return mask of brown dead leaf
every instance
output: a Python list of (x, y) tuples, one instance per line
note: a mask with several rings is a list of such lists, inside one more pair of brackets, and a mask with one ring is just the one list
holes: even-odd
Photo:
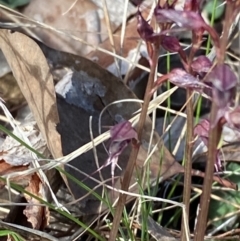
[(35, 42), (28, 37), (18, 32), (12, 33), (6, 30), (0, 30), (0, 46), (4, 54), (21, 89), (38, 124), (39, 129), (47, 142), (47, 144), (54, 158), (62, 156), (60, 137), (58, 133), (56, 132), (55, 127), (59, 120), (56, 106), (56, 102), (54, 86), (50, 71), (44, 55)]
[[(61, 142), (60, 137), (56, 129), (56, 125), (59, 121), (56, 103), (55, 91), (52, 77), (46, 60), (42, 52), (36, 43), (28, 37), (20, 33), (12, 33), (6, 30), (0, 30), (0, 46), (8, 62), (22, 92), (29, 105), (42, 135), (45, 140), (52, 155), (56, 158), (62, 156)], [(56, 184), (53, 191), (56, 191), (61, 181), (55, 169), (53, 169), (47, 172), (47, 176), (52, 178), (48, 182)], [(38, 221), (32, 220), (32, 214), (26, 211), (33, 226), (34, 227), (38, 228), (40, 222), (37, 217), (33, 217)], [(49, 191), (45, 190), (48, 196), (47, 200), (50, 201), (52, 197)], [(38, 188), (41, 190), (42, 186)], [(34, 214), (38, 212), (38, 209)]]
[[(39, 21), (66, 32), (66, 34), (62, 35), (52, 31), (42, 28), (36, 28), (32, 30), (43, 42), (50, 46), (60, 50), (72, 53), (85, 54), (93, 49), (89, 47), (80, 42), (75, 40), (68, 36), (68, 34), (73, 35), (81, 39), (94, 45), (98, 45), (101, 40), (101, 35), (98, 34), (101, 30), (101, 24), (96, 5), (90, 1), (84, 1), (80, 0), (76, 2), (73, 8), (67, 12), (70, 8), (73, 3), (73, 0), (60, 0), (56, 1), (40, 0), (32, 0), (28, 5), (23, 11), (22, 13), (27, 16), (37, 21)], [(66, 11), (67, 13), (63, 15)]]
[[(20, 22), (20, 26), (23, 24), (38, 25), (38, 28), (25, 29), (20, 31), (24, 31), (34, 37), (35, 36), (46, 44), (54, 48), (64, 51), (77, 54), (84, 55), (94, 49), (87, 44), (96, 46), (108, 37), (108, 31), (105, 16), (103, 9), (103, 2), (96, 0), (77, 0), (79, 1), (65, 0), (52, 1), (44, 0), (31, 0), (29, 4), (24, 8), (22, 9), (22, 13), (29, 18), (15, 18), (14, 14), (10, 14), (2, 9), (3, 20)], [(112, 4), (112, 0), (106, 0), (107, 8), (112, 30), (114, 30), (121, 25), (125, 6), (123, 0), (115, 0), (114, 4)], [(126, 19), (136, 12), (136, 7), (129, 1), (128, 3)], [(56, 32), (42, 27), (39, 22), (46, 24), (62, 32), (62, 35)], [(72, 38), (71, 35), (84, 41), (85, 43)], [(33, 23), (34, 20), (38, 22)]]
[[(26, 207), (24, 211), (23, 212), (25, 216), (26, 214), (27, 219), (31, 224), (33, 229), (42, 230), (48, 225), (50, 217), (48, 208), (46, 205), (42, 206), (41, 207), (41, 202), (25, 193), (23, 194), (30, 205)], [(46, 196), (45, 195), (46, 191), (45, 188), (37, 174), (33, 174), (29, 183), (28, 187), (25, 188), (26, 191), (44, 200), (46, 200)]]
[[(93, 116), (92, 128), (94, 137), (98, 136), (98, 118), (101, 111), (105, 106), (114, 101), (130, 98), (135, 99), (137, 98), (128, 87), (120, 80), (106, 70), (89, 60), (80, 56), (76, 56), (51, 49), (39, 43), (51, 67), (53, 73), (58, 69), (69, 69), (68, 78), (62, 78), (65, 83), (62, 94), (65, 98), (59, 97), (57, 98), (60, 123), (57, 128), (61, 136), (64, 155), (68, 154), (84, 144), (91, 141), (89, 133), (89, 116)], [(173, 157), (165, 147), (159, 138), (158, 134), (154, 132), (152, 147), (159, 142), (158, 147), (154, 153), (150, 161), (151, 177), (151, 181), (155, 182), (160, 170), (163, 179), (167, 178), (179, 172), (183, 169), (181, 165), (175, 161)], [(133, 113), (138, 110), (141, 106), (140, 104), (131, 102), (131, 103), (120, 104), (109, 107), (103, 116), (102, 121), (102, 126), (111, 126), (123, 120), (130, 119)], [(143, 136), (141, 141), (142, 143), (137, 161), (138, 170), (135, 170), (132, 180), (132, 184), (135, 182), (138, 171), (142, 171), (147, 155), (152, 128), (150, 119), (147, 119), (144, 128)], [(92, 150), (69, 162), (72, 166), (89, 175), (98, 169), (95, 161)], [(89, 195), (80, 201), (81, 211), (85, 213), (94, 213), (99, 212), (99, 201), (93, 195)], [(72, 181), (68, 180), (70, 189), (76, 199), (80, 198), (89, 193)], [(100, 167), (104, 164), (108, 157), (102, 145), (97, 146), (97, 153)], [(130, 148), (129, 146), (120, 156), (119, 164), (124, 171), (127, 164)], [(65, 170), (79, 180), (84, 180), (85, 176), (81, 174), (76, 170), (66, 165)], [(103, 180), (109, 180), (108, 184), (111, 184), (111, 176), (110, 167), (106, 167), (102, 171)], [(124, 173), (116, 168), (115, 175), (117, 178), (116, 185), (117, 189), (121, 187), (121, 182), (119, 177)], [(88, 179), (85, 182), (89, 188), (94, 189), (97, 185), (95, 181)], [(163, 154), (162, 167), (160, 163), (159, 155), (161, 149)], [(95, 191), (101, 196), (102, 191), (102, 186)], [(137, 193), (138, 189), (136, 185), (131, 191)], [(96, 179), (101, 180), (98, 172), (94, 176)], [(115, 193), (115, 198), (119, 194)]]
[[(13, 166), (7, 163), (3, 160), (0, 160), (0, 175), (1, 177), (5, 175), (7, 175), (13, 173), (24, 171), (28, 169), (28, 166), (22, 166), (24, 165), (17, 166)], [(23, 177), (18, 175), (13, 178), (9, 179), (20, 185), (26, 186), (31, 177), (31, 175), (25, 175), (23, 179)], [(5, 181), (1, 179), (0, 182), (0, 188), (4, 187), (6, 183)]]

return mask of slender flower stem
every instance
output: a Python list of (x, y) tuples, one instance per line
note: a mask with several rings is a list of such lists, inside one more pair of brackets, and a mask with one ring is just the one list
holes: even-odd
[[(147, 112), (150, 100), (152, 95), (150, 94), (153, 87), (154, 82), (155, 70), (157, 66), (158, 62), (159, 48), (159, 43), (156, 43), (153, 47), (153, 55), (151, 56), (150, 67), (151, 65), (151, 70), (149, 76), (148, 82), (144, 98), (144, 100), (137, 130), (139, 140), (141, 140), (142, 133), (144, 125), (146, 120)], [(125, 171), (122, 183), (122, 190), (124, 191), (128, 191), (134, 168), (138, 153), (140, 145), (140, 143), (137, 143), (137, 144), (133, 146), (129, 159), (128, 164)], [(128, 195), (122, 194), (120, 194), (119, 198), (114, 215), (113, 223), (112, 226), (109, 238), (108, 240), (111, 241), (115, 241), (117, 236), (118, 230), (122, 216), (122, 214), (125, 204), (127, 196)]]
[[(209, 137), (208, 146), (208, 151), (206, 169), (203, 187), (203, 192), (201, 198), (198, 218), (196, 228), (195, 234), (194, 241), (203, 241), (204, 239), (206, 228), (207, 219), (209, 208), (210, 199), (211, 191), (211, 187), (210, 183), (212, 183), (214, 170), (214, 163), (215, 163), (217, 147), (219, 142), (222, 131), (222, 125), (218, 122), (214, 128), (211, 128)], [(225, 52), (226, 48), (228, 39), (228, 35), (231, 24), (231, 16), (234, 11), (232, 3), (227, 2), (226, 14), (225, 19), (225, 23), (223, 31), (223, 36), (221, 40), (220, 45), (219, 55), (217, 55), (218, 59), (217, 60), (218, 64), (224, 64)], [(214, 101), (212, 104), (210, 116), (210, 123), (213, 124), (216, 117), (218, 107)]]
[[(204, 181), (203, 188), (203, 192), (201, 196), (200, 206), (196, 229), (194, 240), (195, 241), (203, 241), (204, 239), (206, 227), (208, 213), (209, 207), (210, 197), (211, 191), (211, 187), (210, 183), (212, 183), (213, 179), (214, 167), (216, 155), (216, 152), (218, 144), (220, 137), (221, 129), (221, 125), (218, 123), (215, 127), (211, 129), (209, 137), (208, 153), (207, 158), (207, 162)], [(212, 105), (210, 117), (210, 123), (213, 123), (216, 117), (217, 107), (215, 103), (213, 101)]]
[[(187, 217), (189, 217), (190, 195), (191, 197), (191, 187), (192, 167), (192, 152), (193, 144), (192, 146), (193, 138), (193, 104), (191, 96), (193, 92), (189, 89), (187, 89), (187, 98), (186, 98), (188, 102), (186, 109), (187, 115), (187, 120), (186, 139), (185, 150), (184, 177), (184, 182), (183, 201), (184, 205), (185, 205)], [(181, 240), (187, 240), (187, 235), (190, 235), (185, 232), (184, 220), (182, 219), (185, 217), (182, 217), (181, 234)]]

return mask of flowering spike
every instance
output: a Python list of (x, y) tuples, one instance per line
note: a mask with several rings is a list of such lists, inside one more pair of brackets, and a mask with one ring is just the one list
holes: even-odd
[(124, 121), (112, 127), (111, 126), (110, 132), (111, 140), (109, 148), (109, 157), (105, 165), (106, 166), (111, 164), (111, 168), (112, 184), (114, 188), (114, 172), (117, 165), (119, 155), (120, 155), (127, 146), (132, 139), (134, 139), (138, 140), (137, 133), (129, 121)]

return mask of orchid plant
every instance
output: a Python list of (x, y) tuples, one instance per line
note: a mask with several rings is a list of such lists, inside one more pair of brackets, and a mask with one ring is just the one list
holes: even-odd
[[(228, 36), (228, 32), (232, 23), (240, 10), (240, 0), (226, 0), (227, 7), (223, 37), (221, 38), (214, 28), (207, 23), (205, 21), (201, 15), (200, 0), (185, 0), (184, 5), (182, 10), (177, 9), (178, 0), (166, 0), (158, 2), (154, 10), (153, 16), (160, 29), (157, 33), (146, 19), (144, 19), (139, 9), (137, 15), (138, 22), (137, 29), (142, 40), (145, 41), (147, 48), (150, 68), (155, 68), (153, 58), (156, 45), (170, 52), (174, 52), (178, 54), (184, 68), (179, 68), (171, 69), (170, 72), (162, 76), (155, 81), (149, 94), (152, 96), (155, 91), (167, 80), (179, 87), (186, 89), (188, 98), (193, 91), (206, 94), (212, 102), (211, 119), (202, 121), (194, 128), (192, 121), (193, 115), (193, 102), (187, 104), (187, 125), (186, 146), (190, 144), (197, 134), (209, 148), (208, 162), (212, 162), (216, 170), (220, 170), (221, 164), (218, 155), (219, 150), (217, 146), (221, 136), (222, 126), (227, 123), (230, 126), (240, 131), (240, 106), (234, 106), (234, 101), (236, 94), (236, 88), (238, 80), (236, 75), (229, 65), (224, 63), (224, 56), (226, 49)], [(215, 52), (215, 60), (211, 60), (206, 56), (201, 56), (195, 57), (197, 51), (201, 48), (203, 41), (203, 37), (206, 33), (210, 36)], [(175, 32), (191, 31), (192, 40), (191, 52), (187, 55), (176, 36)], [(201, 228), (200, 219), (197, 227), (195, 240), (203, 240), (205, 229), (204, 223)], [(203, 213), (199, 215), (204, 217), (201, 221), (205, 220), (208, 210), (208, 205), (209, 201), (201, 202)], [(207, 162), (206, 177), (212, 180), (213, 170)], [(211, 187), (207, 187), (206, 195), (202, 200), (209, 200)], [(192, 154), (192, 149), (190, 147), (185, 149), (189, 158)], [(191, 163), (187, 163), (189, 168), (184, 170), (191, 170)], [(215, 161), (210, 159), (215, 155)], [(183, 241), (187, 238), (182, 236)], [(210, 142), (214, 139), (214, 143)]]
[[(129, 144), (133, 139), (137, 141), (138, 139), (137, 133), (135, 129), (133, 127), (130, 121), (123, 121), (115, 125), (110, 128), (110, 142), (108, 150), (108, 157), (105, 163), (105, 164), (100, 167), (94, 172), (91, 175), (91, 176), (108, 166), (111, 165), (112, 186), (113, 188), (114, 186), (114, 174), (116, 166), (121, 170), (121, 168), (118, 164), (118, 160), (119, 156)], [(82, 182), (86, 180), (89, 177), (86, 177)]]

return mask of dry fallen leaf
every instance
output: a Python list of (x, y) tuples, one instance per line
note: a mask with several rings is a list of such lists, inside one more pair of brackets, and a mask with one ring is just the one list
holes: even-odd
[[(57, 128), (61, 134), (63, 151), (65, 156), (79, 147), (91, 141), (89, 131), (89, 117), (93, 115), (92, 124), (93, 137), (99, 136), (98, 127), (98, 121), (99, 115), (103, 108), (114, 101), (125, 99), (136, 99), (136, 97), (130, 89), (120, 80), (106, 70), (91, 61), (82, 57), (57, 51), (49, 48), (40, 43), (39, 44), (50, 64), (53, 75), (58, 70), (64, 69), (69, 72), (62, 75), (55, 75), (60, 81), (57, 88), (62, 96), (57, 98), (60, 123)], [(184, 169), (173, 157), (165, 147), (156, 132), (154, 132), (151, 150), (157, 143), (157, 147), (149, 161), (151, 171), (150, 176), (151, 182), (156, 182), (159, 172), (161, 173), (161, 181), (177, 173), (183, 173)], [(130, 119), (133, 113), (142, 106), (137, 103), (132, 102), (119, 104), (109, 107), (102, 117), (102, 126), (112, 126), (124, 120)], [(86, 213), (98, 212), (99, 202), (96, 198), (91, 195), (85, 196), (88, 192), (70, 180), (68, 180), (70, 189), (76, 199), (80, 199), (81, 210)], [(140, 170), (135, 170), (131, 183), (133, 184), (138, 171), (142, 172), (147, 156), (152, 128), (151, 120), (147, 118), (144, 128), (139, 154), (136, 162), (137, 166)], [(95, 172), (98, 168), (92, 151), (89, 151), (70, 162), (71, 165), (87, 175)], [(103, 165), (108, 157), (106, 152), (102, 145), (97, 146), (97, 152), (99, 167)], [(130, 148), (128, 147), (120, 156), (118, 164), (124, 171), (127, 164)], [(65, 166), (65, 170), (79, 180), (84, 180), (85, 176), (69, 166)], [(101, 171), (104, 180), (111, 180), (111, 172), (108, 166)], [(84, 182), (90, 189), (94, 189), (98, 183), (89, 179)], [(121, 188), (121, 181), (119, 177), (115, 184), (115, 188)], [(120, 170), (116, 169), (115, 177), (123, 175)], [(102, 187), (95, 190), (100, 196), (102, 193)], [(93, 177), (101, 181), (101, 178), (97, 172)], [(137, 184), (131, 191), (138, 192)], [(204, 177), (203, 173), (198, 172), (200, 176)], [(115, 193), (116, 198), (119, 193)]]
[[(36, 43), (28, 37), (18, 32), (13, 33), (6, 30), (0, 30), (0, 46), (24, 96), (27, 101), (37, 123), (39, 129), (52, 155), (56, 158), (62, 156), (60, 137), (56, 130), (56, 125), (59, 121), (56, 103), (56, 99), (54, 86), (52, 76), (45, 58), (42, 52)], [(47, 179), (44, 173), (41, 170), (37, 171), (42, 175), (37, 178), (42, 180), (37, 185), (34, 178), (37, 174), (35, 173), (32, 177), (30, 174), (29, 187), (37, 196), (50, 201), (54, 195), (50, 194), (49, 187), (57, 182), (62, 183), (55, 169), (51, 169), (46, 175), (51, 178)], [(46, 210), (39, 209), (39, 202), (34, 203), (34, 199), (28, 199), (28, 201), (34, 204), (38, 204), (26, 208), (25, 213), (34, 228), (39, 228), (44, 227), (47, 223), (42, 219), (46, 218)], [(8, 153), (4, 152), (5, 156), (9, 154), (8, 158), (11, 162), (17, 160), (11, 157), (11, 155), (18, 155), (24, 150), (24, 158), (29, 158), (25, 153), (30, 154), (23, 149), (19, 148), (18, 145), (14, 145), (6, 150)], [(33, 147), (37, 148), (36, 138), (32, 143)], [(40, 165), (31, 157), (30, 163), (34, 160), (35, 164)], [(53, 186), (57, 188), (59, 185)], [(23, 179), (23, 176), (18, 179)], [(46, 156), (47, 159), (50, 156)]]
[[(1, 176), (10, 177), (10, 180), (20, 185), (27, 186), (32, 174), (27, 174), (23, 176), (18, 174), (13, 174), (19, 171), (23, 171), (31, 168), (31, 163), (33, 159), (32, 154), (31, 156), (31, 151), (26, 148), (13, 138), (8, 135), (0, 146), (0, 172)], [(45, 156), (49, 158), (50, 154), (45, 142), (43, 138), (36, 125), (36, 121), (30, 121), (30, 120), (26, 123), (22, 124), (18, 126), (30, 142), (33, 148)], [(5, 185), (5, 182), (1, 182), (1, 185)], [(14, 130), (13, 134), (17, 135)]]
[(94, 45), (98, 45), (101, 40), (101, 35), (98, 34), (101, 30), (100, 25), (101, 24), (96, 5), (90, 1), (76, 1), (76, 2), (73, 8), (70, 8), (73, 3), (73, 0), (60, 0), (56, 1), (40, 0), (34, 0), (26, 7), (25, 7), (22, 13), (28, 17), (32, 18), (36, 21), (42, 22), (55, 28), (63, 31), (67, 34), (63, 35), (59, 34), (53, 31), (42, 28), (35, 28), (31, 30), (35, 34), (46, 44), (50, 46), (58, 49), (64, 51), (74, 53), (85, 54), (93, 49), (87, 46), (79, 41), (74, 40), (67, 35), (74, 35), (79, 38)]
[[(0, 175), (1, 177), (18, 172), (24, 171), (28, 169), (30, 167), (21, 165), (19, 166), (14, 166), (7, 163), (2, 159), (0, 162)], [(21, 176), (17, 175), (10, 179), (12, 181), (19, 184), (20, 185), (26, 186), (31, 177), (31, 175), (25, 175), (24, 178)], [(0, 183), (0, 188), (2, 188), (6, 185), (6, 181), (1, 178)]]
[(42, 52), (34, 41), (28, 37), (20, 33), (16, 32), (12, 33), (7, 30), (0, 30), (0, 46), (7, 60), (18, 83), (22, 92), (25, 97), (34, 116), (40, 130), (52, 154), (55, 158), (62, 156), (60, 137), (55, 128), (57, 122), (58, 124), (58, 115), (56, 105), (55, 90), (51, 74), (45, 58)]
[[(33, 28), (28, 32), (32, 32), (47, 45), (59, 50), (81, 55), (85, 55), (94, 49), (94, 48), (72, 38), (70, 35), (73, 35), (77, 38), (84, 41), (90, 45), (96, 46), (107, 38), (108, 38), (108, 31), (105, 16), (103, 9), (103, 1), (77, 0), (79, 1), (65, 0), (52, 1), (44, 0), (33, 0), (23, 9), (22, 13), (28, 17), (38, 22), (41, 22), (63, 32), (65, 34), (60, 34), (50, 30), (41, 27), (37, 28)], [(107, 0), (106, 2), (111, 25), (113, 31), (121, 25), (124, 11), (124, 4), (122, 0), (115, 0), (114, 4), (112, 4), (111, 0)], [(126, 19), (135, 12), (136, 8), (129, 1), (128, 6)]]
[[(103, 108), (114, 101), (131, 98), (136, 100), (136, 97), (128, 87), (120, 80), (109, 72), (86, 58), (65, 53), (51, 49), (39, 43), (43, 52), (48, 60), (52, 73), (55, 74), (57, 70), (63, 69), (68, 70), (67, 77), (62, 76), (64, 82), (62, 94), (65, 98), (59, 96), (57, 99), (60, 122), (57, 128), (61, 134), (63, 151), (64, 155), (68, 154), (84, 144), (91, 141), (89, 130), (89, 117), (93, 115), (92, 126), (94, 138), (99, 134), (98, 129), (98, 117)], [(156, 150), (150, 160), (150, 166), (151, 172), (150, 177), (152, 182), (156, 181), (160, 170), (163, 178), (164, 179), (182, 171), (182, 166), (177, 163), (169, 152), (164, 146), (156, 132), (153, 134), (153, 140), (151, 148), (158, 143)], [(124, 120), (130, 119), (133, 113), (139, 109), (142, 105), (132, 102), (130, 103), (123, 103), (109, 107), (102, 117), (102, 126), (111, 126)], [(99, 201), (92, 195), (85, 196), (88, 192), (69, 179), (68, 181), (71, 191), (76, 199), (82, 198), (80, 203), (81, 209), (84, 213), (95, 213), (99, 211)], [(139, 169), (142, 169), (146, 160), (152, 128), (151, 121), (147, 118), (144, 128), (141, 146), (137, 161), (138, 171), (136, 169), (132, 179), (132, 184), (135, 183), (135, 178)], [(97, 165), (91, 150), (70, 162), (70, 164), (88, 175), (97, 170)], [(98, 145), (97, 152), (99, 166), (103, 165), (107, 159), (107, 154), (102, 145)], [(128, 159), (130, 147), (128, 147), (120, 156), (118, 164), (125, 171)], [(69, 166), (65, 165), (65, 170), (79, 180), (84, 180), (85, 176)], [(111, 184), (111, 172), (108, 166), (101, 171), (104, 180), (109, 180), (108, 184)], [(123, 173), (118, 169), (114, 175), (118, 178), (115, 183), (117, 188), (121, 188), (120, 177)], [(94, 189), (97, 185), (94, 180), (88, 179), (85, 182), (89, 188)], [(96, 191), (100, 196), (103, 191), (100, 186)], [(161, 167), (161, 161), (159, 155), (161, 149), (163, 158)], [(138, 192), (137, 184), (132, 190), (132, 192)], [(94, 176), (96, 179), (101, 180), (98, 172)], [(115, 198), (119, 195), (115, 192)]]
[[(50, 216), (48, 207), (47, 206), (39, 205), (42, 203), (36, 199), (25, 193), (23, 194), (30, 205), (26, 207), (24, 211), (23, 212), (25, 216), (26, 214), (27, 219), (31, 224), (33, 229), (42, 230), (46, 227), (49, 223)], [(30, 180), (28, 187), (25, 188), (26, 191), (34, 195), (43, 200), (46, 200), (46, 186), (44, 186), (37, 174), (33, 174)]]

